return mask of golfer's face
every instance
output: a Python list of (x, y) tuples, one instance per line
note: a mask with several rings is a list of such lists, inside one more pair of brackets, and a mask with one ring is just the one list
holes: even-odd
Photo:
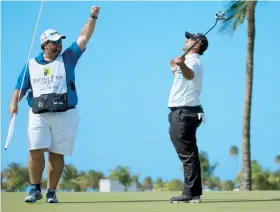
[(185, 44), (183, 49), (184, 51), (188, 51), (195, 42), (194, 40), (190, 39), (186, 39)]
[(186, 40), (185, 45), (191, 46), (192, 45), (196, 42), (196, 41), (190, 38)]

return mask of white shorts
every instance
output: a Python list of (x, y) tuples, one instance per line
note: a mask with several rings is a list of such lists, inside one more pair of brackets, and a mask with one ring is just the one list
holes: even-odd
[(58, 113), (51, 112), (40, 114), (34, 114), (31, 109), (29, 111), (28, 126), (29, 150), (42, 149), (46, 149), (51, 152), (64, 155), (72, 155), (74, 144), (75, 139), (79, 124), (80, 120), (79, 113), (77, 109), (71, 109), (65, 112), (56, 112)]

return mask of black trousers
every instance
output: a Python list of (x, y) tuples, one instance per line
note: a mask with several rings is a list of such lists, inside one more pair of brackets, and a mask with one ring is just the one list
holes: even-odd
[(184, 172), (184, 187), (183, 194), (189, 196), (197, 196), (202, 195), (201, 172), (199, 154), (197, 145), (196, 132), (202, 121), (202, 119), (199, 119), (198, 113), (203, 113), (203, 108), (200, 106), (196, 106), (194, 107), (187, 107), (169, 108), (172, 110), (169, 114), (169, 124), (170, 122), (169, 132), (171, 140), (174, 146), (179, 158), (183, 164)]

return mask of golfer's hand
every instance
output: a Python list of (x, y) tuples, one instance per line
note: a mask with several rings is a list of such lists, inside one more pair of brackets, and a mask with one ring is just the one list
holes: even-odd
[(177, 69), (179, 68), (175, 63), (173, 58), (170, 62), (170, 68), (173, 73), (179, 70)]
[(98, 16), (100, 8), (97, 6), (93, 6), (91, 9), (91, 15), (94, 16)]
[(11, 118), (15, 112), (16, 114), (18, 111), (18, 105), (16, 104), (11, 104), (9, 110)]
[(179, 56), (175, 58), (174, 63), (180, 67), (184, 66), (186, 64), (184, 63), (185, 59), (183, 57)]

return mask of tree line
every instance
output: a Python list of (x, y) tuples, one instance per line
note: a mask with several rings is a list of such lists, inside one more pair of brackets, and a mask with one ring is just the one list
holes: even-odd
[[(62, 177), (57, 188), (66, 191), (74, 191), (78, 192), (85, 191), (89, 189), (99, 191), (99, 183), (100, 179), (117, 179), (124, 187), (124, 192), (133, 183), (135, 183), (138, 191), (181, 191), (183, 188), (183, 183), (181, 179), (173, 179), (169, 181), (165, 180), (161, 177), (154, 179), (149, 176), (145, 176), (142, 181), (139, 174), (131, 173), (130, 168), (126, 166), (118, 166), (111, 170), (107, 176), (100, 171), (92, 169), (87, 171), (79, 170), (72, 164), (66, 164), (63, 171)], [(218, 166), (218, 163), (212, 164), (210, 163), (209, 158), (206, 152), (200, 152), (200, 159), (202, 175), (202, 184), (204, 189), (217, 190), (232, 190), (240, 187), (242, 174), (238, 172), (234, 181), (230, 180), (223, 181), (213, 173)], [(22, 191), (29, 186), (29, 175), (27, 167), (15, 162), (9, 164), (8, 167), (1, 172), (1, 184), (2, 190), (11, 192)], [(252, 190), (280, 190), (280, 167), (277, 171), (273, 172), (268, 169), (264, 170), (260, 164), (255, 160), (251, 161), (252, 171)], [(238, 158), (238, 148), (235, 146), (231, 146), (228, 156)], [(278, 165), (280, 164), (280, 155), (277, 155), (274, 162)], [(47, 180), (45, 178), (42, 182), (42, 188), (46, 188), (47, 184)]]

